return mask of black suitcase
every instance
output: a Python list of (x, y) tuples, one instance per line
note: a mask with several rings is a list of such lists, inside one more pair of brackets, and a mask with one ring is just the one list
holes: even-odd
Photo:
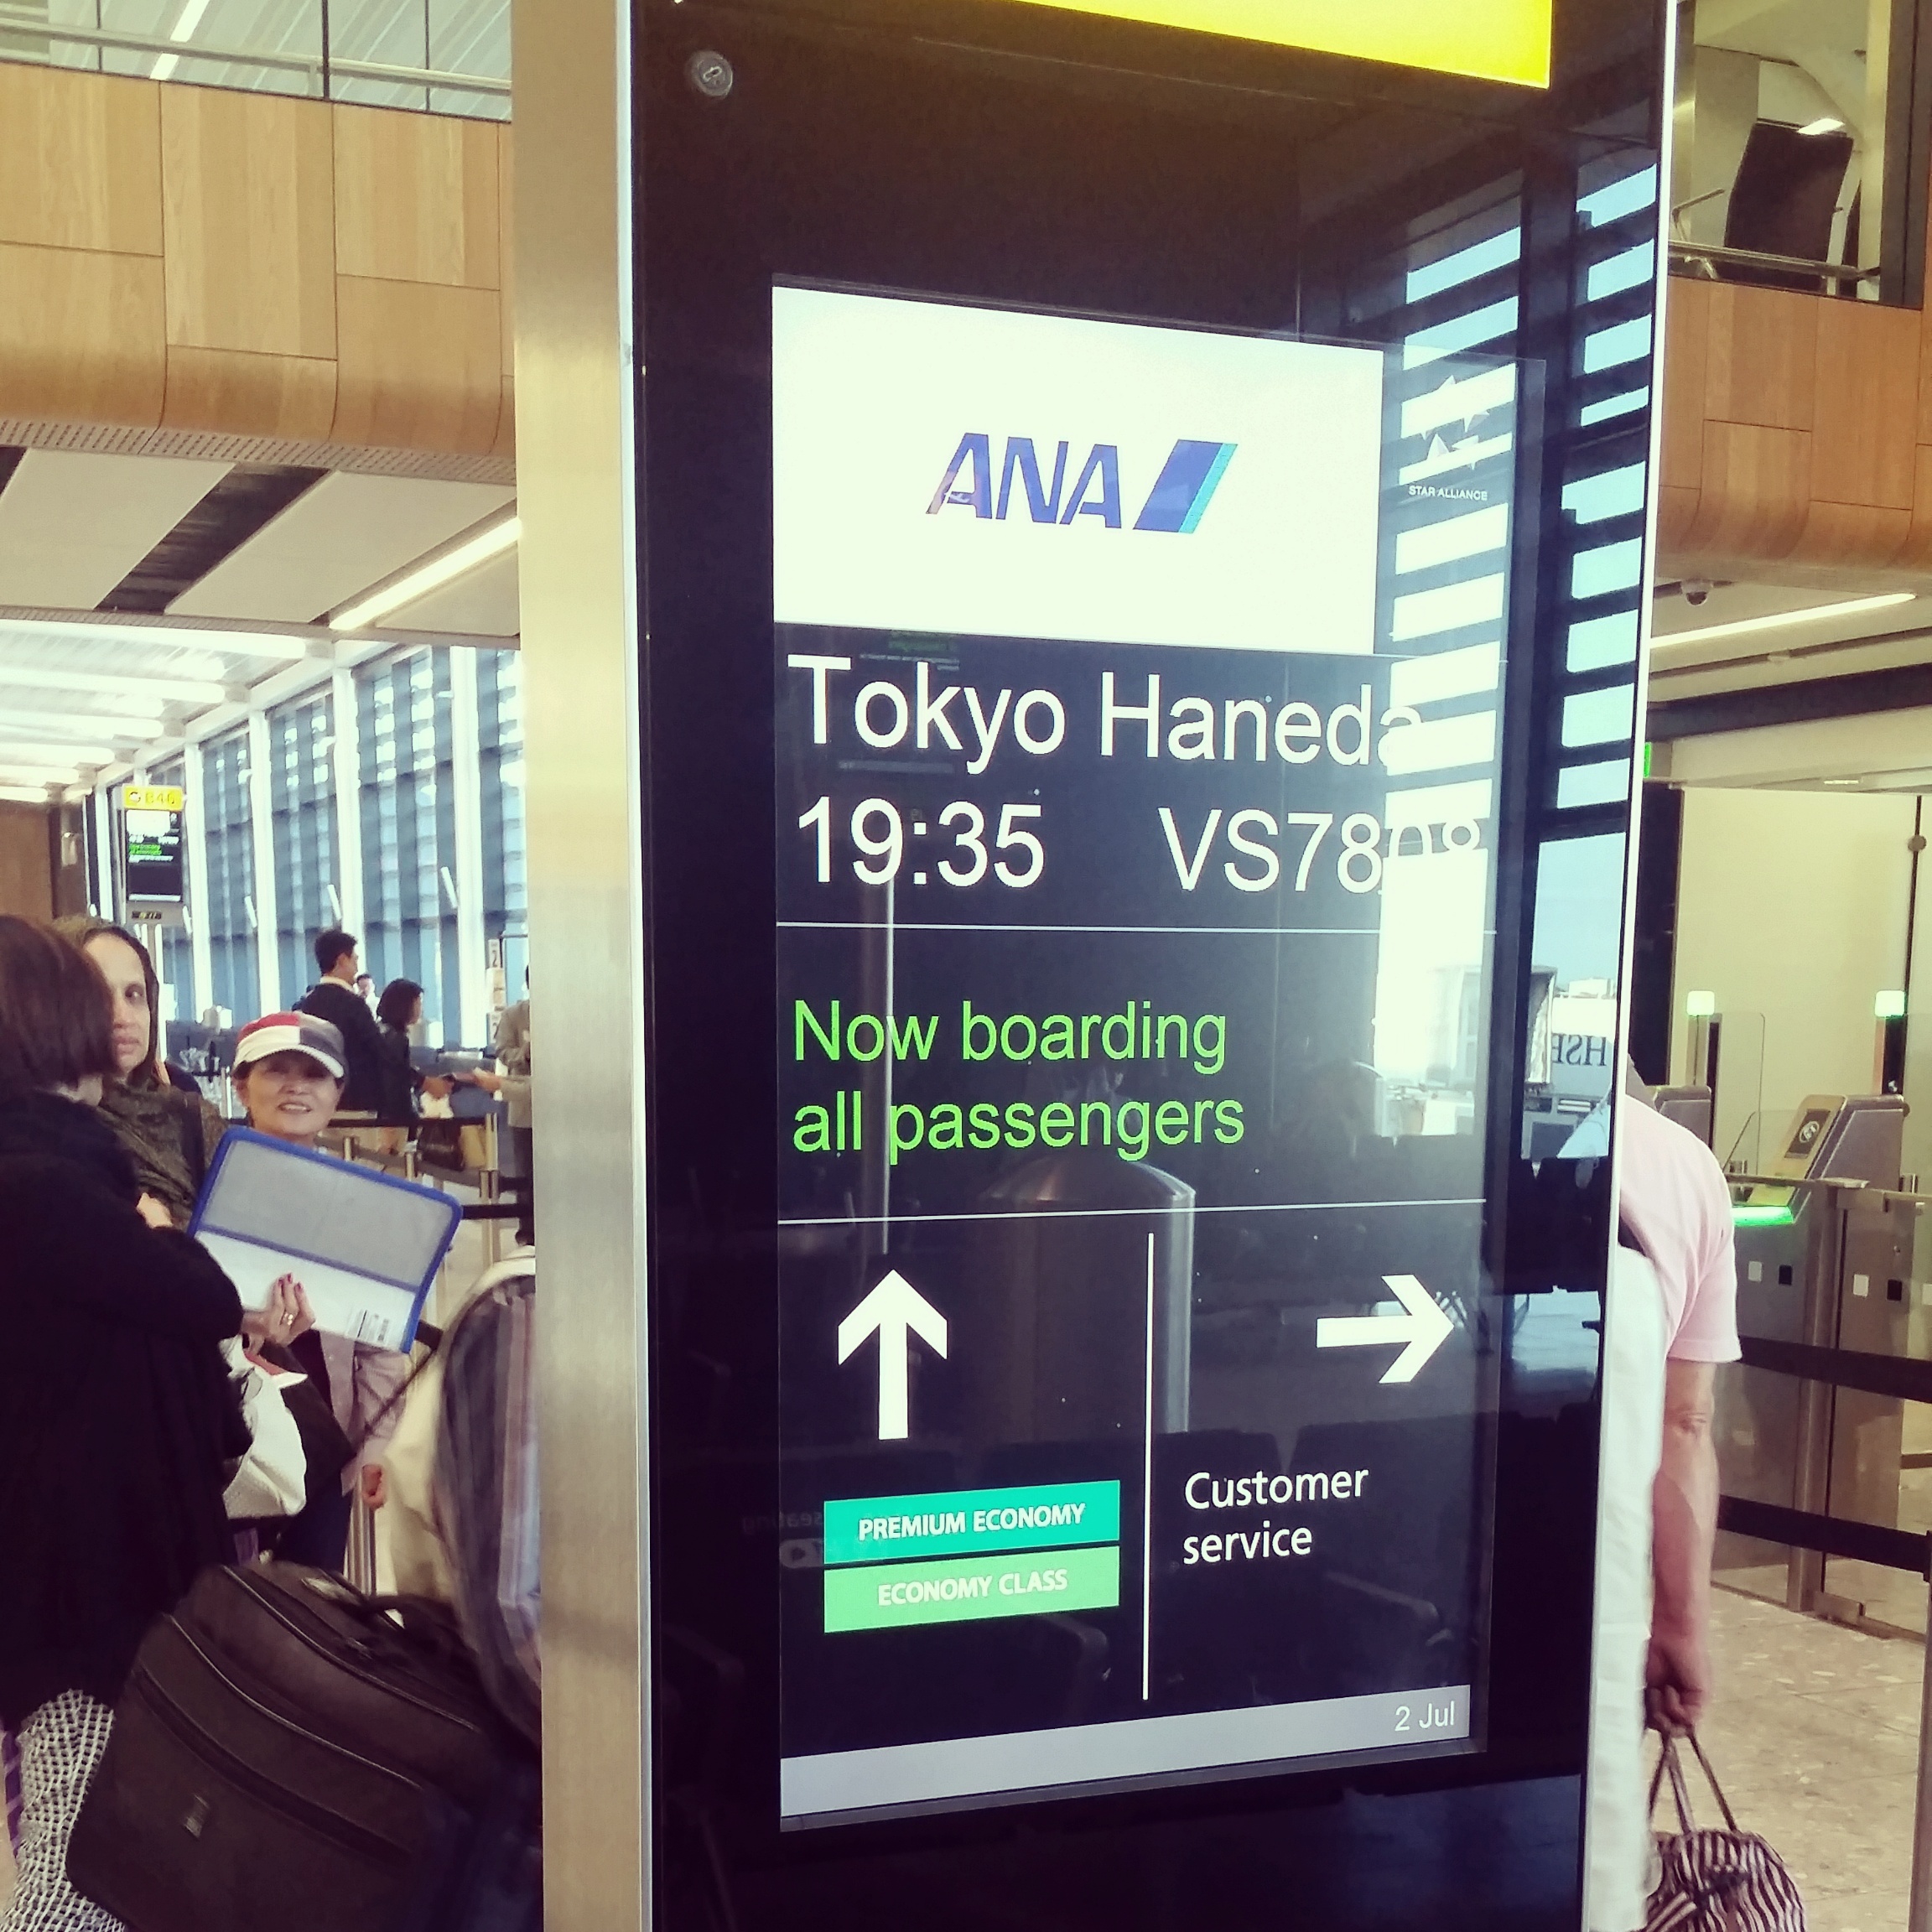
[(180, 1606), (149, 1631), (117, 1711), (113, 1734), (72, 1835), (68, 1871), (75, 1888), (138, 1932), (529, 1932), (542, 1924), (537, 1763), (486, 1698), (447, 1610), (423, 1601), (366, 1599), (335, 1577), (293, 1564), (205, 1571)]

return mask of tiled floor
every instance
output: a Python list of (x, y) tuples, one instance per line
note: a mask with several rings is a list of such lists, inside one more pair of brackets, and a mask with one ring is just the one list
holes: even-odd
[[(1703, 1731), (1706, 1747), (1742, 1828), (1762, 1834), (1784, 1857), (1805, 1900), (1810, 1932), (1904, 1932), (1909, 1886), (1923, 1652), (1916, 1640), (1868, 1636), (1789, 1613), (1779, 1606), (1720, 1589), (1713, 1614), (1718, 1701)], [(1924, 1586), (1919, 1585), (1919, 1619), (1923, 1622)]]

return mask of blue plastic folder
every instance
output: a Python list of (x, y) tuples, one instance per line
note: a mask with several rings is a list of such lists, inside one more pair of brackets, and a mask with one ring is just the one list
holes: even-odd
[(425, 1299), (462, 1218), (460, 1205), (442, 1192), (237, 1127), (224, 1135), (205, 1182), (189, 1230), (228, 1273), (247, 1310), (267, 1306), (274, 1281), (288, 1274), (303, 1284), (319, 1329), (380, 1348), (406, 1353), (413, 1345)]

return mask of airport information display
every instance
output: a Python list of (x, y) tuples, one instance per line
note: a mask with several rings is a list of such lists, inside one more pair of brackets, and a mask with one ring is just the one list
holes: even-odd
[(1450, 356), (1420, 402), (1390, 401), (1391, 352), (780, 285), (773, 290), (780, 1380), (783, 1494), (781, 1815), (791, 1826), (1478, 1748), (1482, 1737), (1494, 1355), (1478, 1343), (1495, 798), (1516, 382), (1513, 365)]
[(122, 787), (122, 798), (126, 891), (130, 899), (179, 903), (184, 896), (183, 829), (184, 802), (183, 787), (132, 785)]

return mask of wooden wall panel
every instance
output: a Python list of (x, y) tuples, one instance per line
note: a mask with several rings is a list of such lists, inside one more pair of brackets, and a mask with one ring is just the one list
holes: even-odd
[(0, 63), (0, 415), (80, 424), (175, 428), (449, 454), (512, 456), (514, 449), (513, 319), (507, 291), (512, 143), (505, 124)]
[(174, 345), (167, 351), (167, 383), (162, 423), (169, 428), (196, 428), (302, 441), (329, 439), (336, 407), (337, 366), (334, 360), (252, 354), (240, 351)]
[(1915, 477), (1914, 507), (1907, 533), (1893, 561), (1895, 567), (1904, 571), (1932, 574), (1932, 448), (1922, 444), (1915, 449)]
[(332, 110), (322, 102), (173, 85), (161, 90), (161, 122), (169, 344), (314, 358), (333, 356), (335, 351)]
[(333, 109), (335, 164), (335, 267), (343, 275), (487, 289), (498, 288), (501, 252), (497, 127), (492, 123), (339, 105)]
[(1706, 385), (1707, 353), (1714, 285), (1686, 278), (1672, 278), (1668, 286), (1665, 314), (1665, 361), (1668, 382), (1675, 384), (1674, 404), (1664, 413), (1659, 483), (1662, 488), (1696, 491), (1701, 483)]
[(47, 921), (54, 915), (53, 834), (49, 808), (17, 802), (0, 802), (0, 913)]
[(1722, 557), (1748, 556), (1784, 557), (1792, 549), (1804, 529), (1810, 499), (1811, 438), (1798, 431), (1712, 420), (1706, 424), (1704, 460), (1699, 506), (1685, 538), (1687, 548)]
[(338, 282), (340, 312), (337, 403), (333, 437), (342, 443), (488, 452), (495, 444), (502, 398), (498, 319), (495, 292), (343, 276)]
[(1918, 411), (1920, 318), (1918, 313), (1843, 300), (1814, 300), (1817, 314), (1815, 396), (1812, 481), (1814, 493), (1825, 501), (1910, 510), (1914, 498), (1915, 435)]
[(1784, 429), (1810, 430), (1814, 423), (1819, 299), (1786, 292), (1711, 283), (1705, 377), (1706, 415), (1711, 419)]
[(112, 253), (159, 256), (163, 244), (158, 88), (153, 82), (0, 63), (0, 242)]
[(159, 422), (165, 382), (163, 263), (156, 257), (0, 245), (0, 283), (8, 298), (0, 303), (0, 413), (150, 428)]
[(511, 231), (513, 205), (514, 128), (506, 122), (498, 127), (498, 207), (502, 238), (500, 266), (499, 304), (502, 391), (497, 435), (491, 454), (514, 460), (516, 448), (515, 375), (515, 254)]

